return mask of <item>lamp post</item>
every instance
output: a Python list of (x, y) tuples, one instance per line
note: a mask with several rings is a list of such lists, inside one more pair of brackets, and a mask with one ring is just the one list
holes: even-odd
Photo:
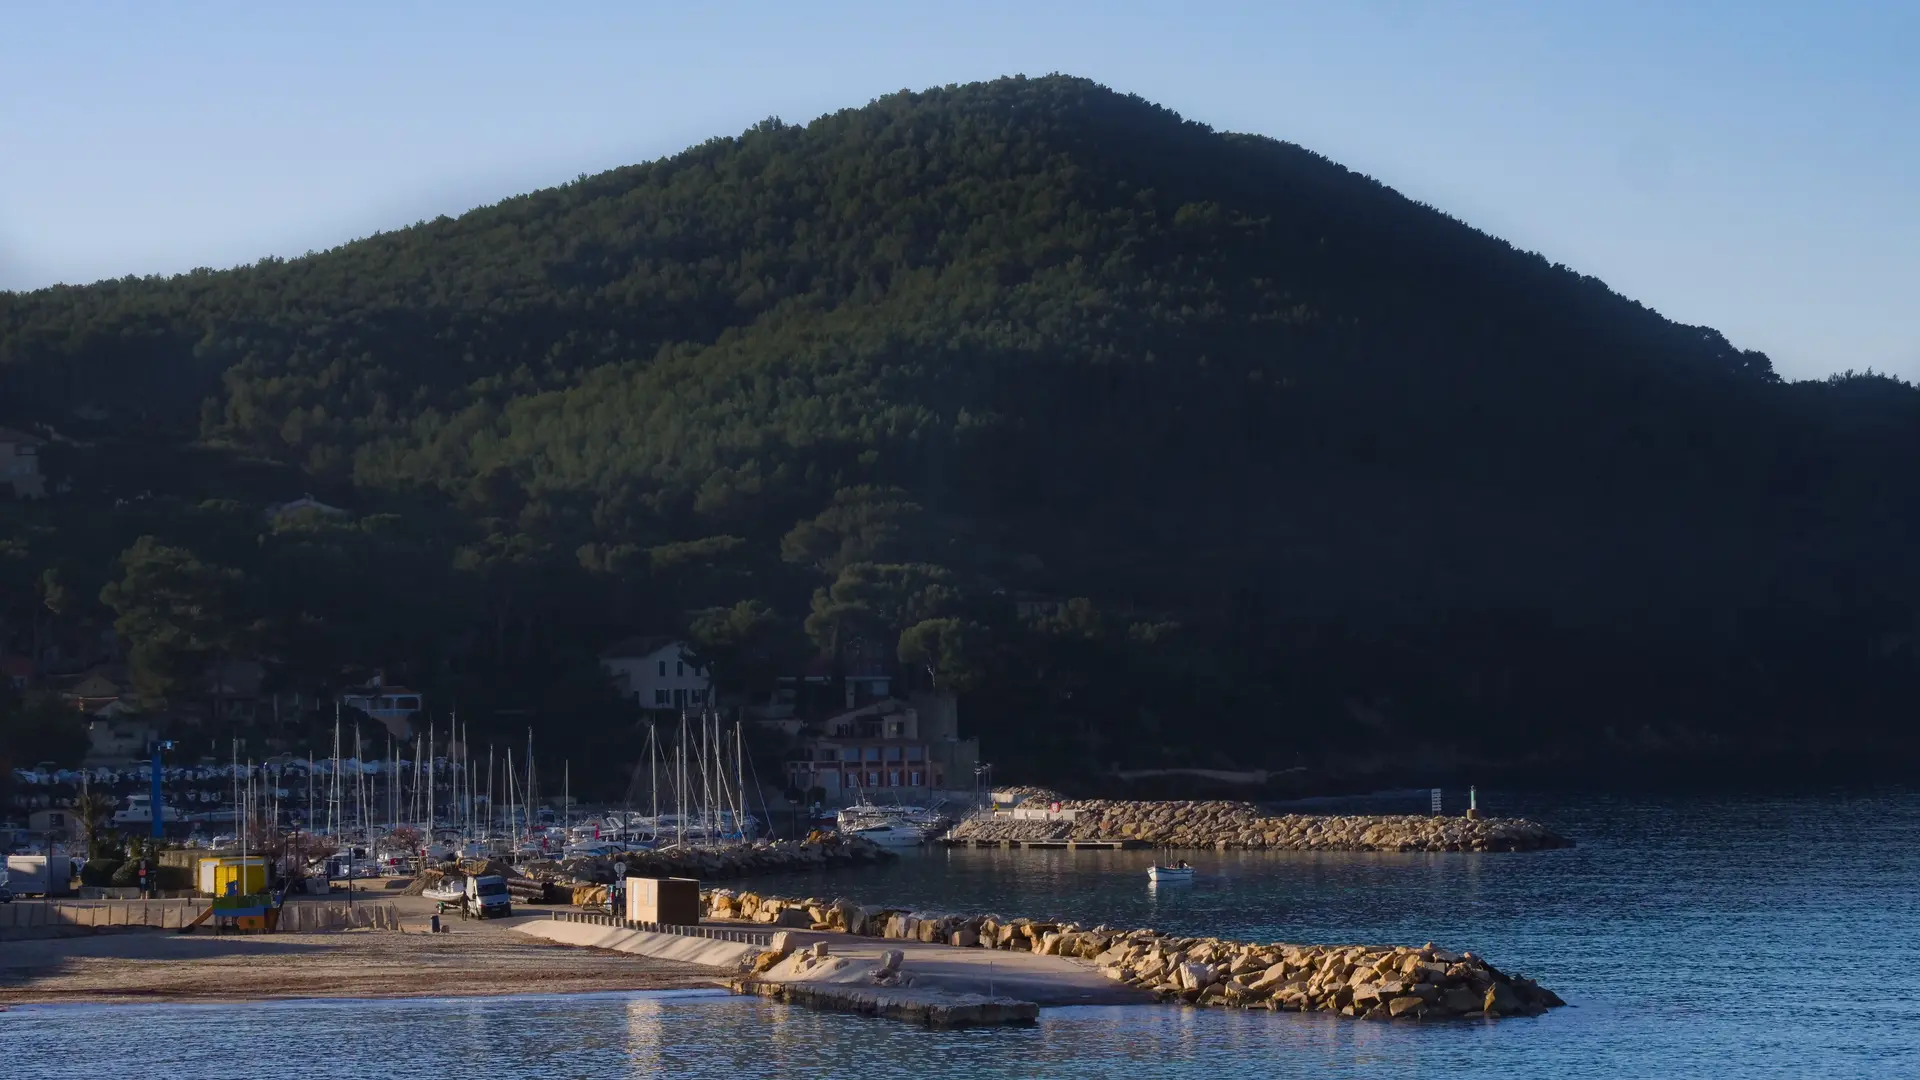
[(151, 837), (156, 840), (162, 839), (164, 835), (164, 807), (162, 785), (162, 753), (174, 749), (174, 743), (169, 740), (155, 740), (150, 744), (151, 766), (150, 797), (151, 801)]

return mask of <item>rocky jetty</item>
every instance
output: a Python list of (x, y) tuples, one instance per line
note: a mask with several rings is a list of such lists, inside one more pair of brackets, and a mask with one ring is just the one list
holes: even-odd
[(718, 889), (702, 892), (702, 916), (870, 937), (1055, 955), (1090, 961), (1107, 977), (1167, 1000), (1200, 1006), (1327, 1012), (1368, 1019), (1488, 1018), (1538, 1015), (1565, 1002), (1530, 979), (1503, 973), (1480, 957), (1435, 947), (1259, 944), (1166, 935), (1151, 929), (1132, 930), (988, 915), (955, 915), (857, 905), (847, 899), (789, 898)]
[[(897, 859), (899, 855), (862, 838), (815, 834), (806, 841), (775, 841), (721, 848), (664, 848), (625, 854), (629, 877), (690, 877), (707, 880), (885, 862)], [(574, 858), (557, 863), (531, 863), (524, 868), (532, 876), (587, 883), (609, 884), (614, 878), (612, 858)]]
[(983, 815), (964, 820), (946, 835), (951, 842), (1020, 842), (1133, 840), (1157, 846), (1184, 849), (1339, 851), (1517, 851), (1573, 846), (1571, 841), (1538, 823), (1523, 819), (1401, 815), (1266, 815), (1254, 803), (1230, 801), (1152, 801), (1074, 800), (1061, 803), (1061, 813), (1051, 819), (1015, 817), (1009, 814)]
[[(669, 847), (652, 851), (633, 851), (622, 856), (632, 877), (690, 877), (709, 880), (885, 862), (897, 859), (898, 854), (860, 838), (816, 833), (803, 842), (777, 841), (714, 849)], [(614, 858), (595, 857), (529, 861), (520, 867), (521, 874), (500, 860), (452, 862), (422, 870), (405, 891), (414, 896), (452, 876), (488, 874), (503, 875), (517, 900), (529, 902), (592, 904), (605, 901), (605, 890), (594, 895), (588, 887), (608, 885), (615, 880)]]
[(736, 993), (755, 994), (786, 1003), (820, 1010), (846, 1012), (907, 1022), (943, 1029), (1032, 1024), (1040, 1011), (1035, 1003), (997, 996), (826, 984), (772, 982), (749, 978), (736, 978), (728, 983)]

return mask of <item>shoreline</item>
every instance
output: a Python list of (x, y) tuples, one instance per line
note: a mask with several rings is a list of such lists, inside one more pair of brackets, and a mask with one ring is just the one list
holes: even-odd
[(512, 931), (513, 926), (544, 914), (481, 923), (453, 919), (446, 934), (427, 933), (433, 902), (397, 897), (383, 899), (403, 906), (400, 931), (356, 930), (260, 935), (180, 934), (171, 930), (126, 929), (8, 941), (0, 949), (0, 1006), (156, 1004), (228, 1004), (288, 1000), (493, 997), (536, 994), (722, 989), (720, 973), (686, 963), (555, 945)]

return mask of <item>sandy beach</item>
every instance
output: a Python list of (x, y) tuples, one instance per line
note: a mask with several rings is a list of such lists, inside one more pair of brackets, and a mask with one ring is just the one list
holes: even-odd
[(716, 972), (682, 962), (551, 943), (510, 930), (519, 919), (477, 923), (452, 917), (449, 932), (436, 935), (425, 931), (433, 903), (416, 898), (380, 897), (402, 905), (406, 932), (377, 931), (217, 936), (201, 930), (186, 936), (173, 931), (129, 930), (0, 943), (0, 1006), (28, 1004), (257, 1000), (274, 998), (452, 996), (674, 989), (716, 986)]

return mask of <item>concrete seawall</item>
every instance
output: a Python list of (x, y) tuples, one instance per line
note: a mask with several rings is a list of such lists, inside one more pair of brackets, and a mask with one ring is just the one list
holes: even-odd
[[(178, 930), (194, 922), (206, 909), (209, 902), (203, 899), (182, 900), (70, 902), (17, 901), (0, 905), (0, 940), (20, 940), (116, 929)], [(392, 904), (368, 903), (295, 902), (282, 906), (279, 927), (280, 932), (311, 932), (357, 929), (399, 930), (400, 919)]]

